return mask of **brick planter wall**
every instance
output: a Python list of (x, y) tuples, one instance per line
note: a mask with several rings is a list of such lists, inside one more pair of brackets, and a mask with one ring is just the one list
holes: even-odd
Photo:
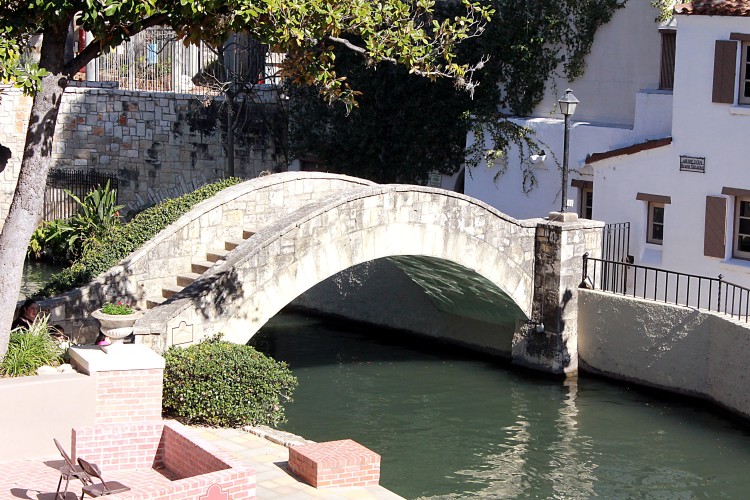
[(96, 386), (96, 409), (95, 424), (110, 424), (120, 422), (124, 423), (145, 420), (161, 419), (162, 409), (163, 369), (152, 369), (148, 370), (126, 370), (95, 373), (94, 377)]
[(289, 467), (293, 473), (309, 484), (317, 488), (332, 487), (345, 487), (378, 485), (380, 475), (380, 455), (351, 440), (343, 440), (297, 446), (289, 448)]
[(73, 429), (73, 443), (72, 452), (74, 460), (81, 457), (100, 466), (105, 478), (120, 481), (133, 489), (129, 492), (107, 498), (115, 499), (126, 498), (151, 499), (195, 499), (204, 498), (210, 488), (219, 489), (230, 499), (237, 500), (255, 498), (256, 483), (254, 470), (232, 459), (230, 455), (192, 433), (190, 429), (174, 421), (152, 421), (132, 425), (120, 424), (89, 426)]
[(163, 460), (161, 443), (163, 434), (164, 421), (129, 424), (101, 425), (80, 427), (72, 429), (72, 457), (74, 461), (81, 457), (100, 466), (105, 471), (115, 471), (131, 469), (144, 469), (162, 466)]

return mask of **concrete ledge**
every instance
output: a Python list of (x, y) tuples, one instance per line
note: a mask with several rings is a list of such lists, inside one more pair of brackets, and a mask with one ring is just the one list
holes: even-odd
[(380, 477), (380, 455), (351, 440), (343, 440), (298, 446), (289, 448), (289, 466), (291, 471), (309, 484), (317, 488), (330, 487), (344, 487), (377, 485)]
[(165, 369), (165, 360), (148, 347), (140, 344), (124, 344), (105, 351), (98, 346), (84, 346), (74, 347), (69, 350), (71, 362), (84, 372), (90, 374), (101, 372), (128, 370), (140, 370)]

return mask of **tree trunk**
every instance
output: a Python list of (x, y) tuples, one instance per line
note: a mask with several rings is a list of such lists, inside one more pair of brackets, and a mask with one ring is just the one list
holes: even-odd
[(30, 238), (42, 218), (44, 192), (51, 161), (53, 136), (63, 93), (67, 83), (67, 77), (61, 75), (67, 29), (67, 23), (62, 23), (55, 28), (45, 31), (41, 48), (40, 65), (51, 73), (42, 79), (42, 89), (33, 99), (20, 171), (13, 199), (0, 236), (0, 288), (4, 296), (0, 303), (0, 361), (6, 356), (10, 329), (21, 285), (23, 265)]

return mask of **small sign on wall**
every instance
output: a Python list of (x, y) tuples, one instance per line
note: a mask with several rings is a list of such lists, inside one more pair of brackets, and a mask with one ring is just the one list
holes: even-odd
[(701, 173), (705, 173), (705, 157), (694, 157), (690, 156), (680, 155), (680, 171), (694, 172)]
[(428, 185), (430, 187), (435, 187), (440, 188), (442, 185), (442, 174), (434, 172), (433, 172), (429, 174)]

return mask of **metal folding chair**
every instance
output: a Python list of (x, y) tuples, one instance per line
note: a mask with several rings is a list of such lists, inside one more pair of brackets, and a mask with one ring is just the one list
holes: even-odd
[(60, 489), (63, 479), (65, 479), (65, 488), (62, 494), (62, 498), (65, 499), (71, 478), (80, 480), (84, 486), (92, 483), (91, 479), (83, 469), (79, 466), (74, 464), (69, 456), (57, 439), (53, 438), (54, 443), (62, 456), (65, 462), (59, 469), (61, 475), (58, 484), (55, 496), (56, 500), (60, 493)]
[(96, 464), (92, 464), (81, 458), (78, 458), (78, 463), (83, 470), (88, 476), (98, 478), (101, 483), (97, 484), (92, 480), (92, 484), (83, 486), (81, 497), (82, 500), (86, 494), (92, 497), (97, 497), (125, 492), (132, 489), (116, 481), (104, 481), (99, 468)]

